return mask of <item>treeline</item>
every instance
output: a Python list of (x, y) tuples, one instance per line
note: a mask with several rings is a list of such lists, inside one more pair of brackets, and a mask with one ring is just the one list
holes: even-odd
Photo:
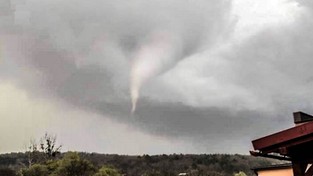
[[(249, 176), (256, 175), (250, 169), (254, 167), (259, 167), (276, 163), (276, 160), (272, 160), (244, 155), (214, 154), (188, 155), (179, 154), (165, 155), (151, 155), (133, 156), (91, 153), (77, 153), (73, 152), (61, 153), (55, 157), (43, 159), (30, 164), (29, 160), (30, 158), (29, 153), (25, 152), (26, 153), (13, 153), (0, 155), (0, 175), (13, 176), (19, 175), (24, 176), (46, 176), (50, 175), (57, 176), (109, 176), (117, 175), (138, 176), (176, 176), (180, 173), (186, 173), (191, 176), (233, 176), (241, 171)], [(31, 175), (36, 173), (37, 175)], [(45, 153), (40, 154), (45, 155)]]
[[(92, 163), (88, 160), (84, 159), (76, 152), (68, 152), (63, 154), (59, 156), (47, 157), (47, 153), (41, 152), (37, 152), (35, 156), (31, 156), (34, 160), (36, 157), (36, 162), (29, 162), (30, 157), (29, 153), (13, 153), (4, 155), (4, 157), (1, 157), (0, 176), (122, 176), (116, 169), (111, 166), (104, 165), (102, 166), (97, 166)], [(16, 158), (17, 155), (21, 158)], [(15, 158), (17, 160), (14, 162)]]

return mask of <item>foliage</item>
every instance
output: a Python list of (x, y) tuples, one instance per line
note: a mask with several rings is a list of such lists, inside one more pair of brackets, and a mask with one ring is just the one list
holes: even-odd
[(240, 172), (234, 174), (234, 176), (247, 176), (244, 172), (240, 171)]
[(33, 165), (28, 168), (22, 169), (19, 173), (20, 176), (45, 176), (49, 175), (49, 173), (47, 167), (44, 165), (39, 164), (35, 164)]
[(66, 154), (65, 155), (63, 159), (59, 161), (59, 166), (56, 171), (56, 174), (60, 176), (89, 176), (93, 174), (96, 170), (95, 168), (90, 161), (84, 159), (80, 159), (79, 155), (75, 152), (70, 152)]
[(115, 168), (106, 166), (102, 166), (99, 170), (94, 176), (121, 176), (121, 175)]
[(19, 175), (22, 176), (90, 176), (94, 174), (96, 170), (94, 166), (91, 162), (84, 159), (81, 159), (77, 153), (73, 152), (67, 152), (61, 160), (50, 160), (42, 164), (35, 164), (31, 166), (28, 168), (24, 168), (20, 170)]
[(173, 154), (171, 155), (154, 155), (134, 156), (114, 155), (91, 153), (83, 153), (67, 152), (69, 153), (61, 154), (58, 158), (53, 158), (37, 164), (33, 164), (31, 167), (27, 168), (27, 153), (22, 153), (0, 154), (0, 167), (9, 167), (25, 175), (35, 171), (40, 173), (35, 175), (37, 176), (41, 174), (47, 172), (47, 176), (64, 176), (73, 175), (86, 176), (84, 175), (100, 176), (108, 173), (106, 169), (118, 170), (120, 175), (125, 174), (129, 176), (136, 176), (140, 175), (151, 176), (171, 176), (177, 175), (180, 173), (186, 173), (191, 176), (233, 176), (237, 174), (236, 176), (245, 176), (244, 173), (248, 176), (255, 176), (251, 168), (256, 167), (260, 167), (276, 163), (281, 163), (276, 160), (272, 160), (263, 158), (241, 155), (212, 154), (192, 155)]
[(3, 176), (16, 176), (16, 174), (14, 170), (10, 168), (6, 167), (0, 167), (0, 175)]

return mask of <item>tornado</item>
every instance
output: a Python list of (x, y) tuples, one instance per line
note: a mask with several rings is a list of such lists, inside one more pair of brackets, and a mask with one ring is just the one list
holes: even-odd
[(140, 95), (140, 90), (145, 83), (149, 80), (158, 75), (162, 73), (173, 66), (180, 60), (182, 51), (182, 42), (179, 36), (173, 32), (163, 31), (158, 31), (150, 34), (140, 47), (136, 51), (131, 63), (130, 84), (130, 93), (131, 97), (132, 105), (131, 113), (133, 114), (136, 110), (137, 103)]

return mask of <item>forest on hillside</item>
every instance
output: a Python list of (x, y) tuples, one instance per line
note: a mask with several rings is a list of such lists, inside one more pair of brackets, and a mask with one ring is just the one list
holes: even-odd
[(180, 174), (191, 176), (251, 176), (255, 175), (250, 168), (261, 167), (281, 163), (280, 161), (244, 155), (234, 154), (191, 154), (149, 155), (147, 154), (138, 156), (128, 155), (106, 154), (79, 152), (61, 152), (62, 146), (56, 144), (56, 136), (46, 134), (41, 138), (39, 143), (32, 141), (25, 152), (0, 154), (0, 176), (176, 176)]
[[(109, 154), (87, 153), (81, 153), (73, 152), (61, 153), (57, 156), (53, 158), (46, 158), (40, 161), (33, 160), (32, 164), (29, 163), (29, 153), (25, 152), (26, 153), (18, 153), (0, 154), (0, 175), (13, 176), (58, 176), (116, 176), (124, 175), (131, 176), (176, 176), (180, 173), (186, 173), (193, 176), (233, 176), (241, 171), (248, 176), (255, 175), (250, 168), (268, 165), (278, 162), (275, 160), (271, 160), (263, 158), (258, 158), (250, 156), (236, 154), (232, 155), (228, 154), (205, 154), (195, 155), (191, 154), (151, 155), (133, 156)], [(44, 153), (38, 153), (41, 157), (45, 155)]]

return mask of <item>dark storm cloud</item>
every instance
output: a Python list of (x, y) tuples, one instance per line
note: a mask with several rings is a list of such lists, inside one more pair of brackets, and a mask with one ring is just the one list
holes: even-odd
[[(14, 35), (15, 43), (10, 41), (12, 38), (7, 38), (4, 43), (7, 45), (11, 42), (20, 55), (18, 63), (26, 64), (32, 66), (37, 69), (49, 79), (49, 83), (59, 84), (75, 71), (75, 75), (80, 70), (88, 69), (100, 67), (106, 75), (103, 79), (105, 83), (108, 78), (110, 83), (116, 88), (128, 89), (128, 85), (130, 61), (135, 50), (146, 40), (147, 36), (157, 30), (163, 30), (177, 33), (183, 42), (184, 54), (178, 59), (182, 59), (187, 55), (191, 54), (204, 45), (209, 45), (217, 41), (226, 36), (230, 22), (229, 16), (230, 6), (230, 2), (226, 1), (210, 1), (212, 2), (200, 1), (194, 3), (187, 1), (183, 3), (176, 1), (156, 1), (150, 2), (137, 0), (132, 2), (104, 1), (82, 2), (72, 1), (52, 1), (48, 2), (36, 1), (11, 2), (6, 0), (7, 4), (11, 5), (11, 12), (5, 15), (10, 17), (9, 21), (11, 25), (1, 27), (9, 31), (13, 31), (8, 35)], [(20, 14), (27, 14), (23, 16)]]
[[(1, 33), (6, 52), (2, 72), (2, 76), (17, 80), (20, 86), (26, 87), (33, 96), (56, 97), (70, 103), (89, 110), (96, 110), (104, 114), (114, 114), (116, 119), (128, 123), (130, 105), (129, 94), (129, 70), (131, 57), (135, 51), (147, 38), (149, 34), (159, 30), (174, 32), (182, 40), (183, 52), (178, 61), (200, 49), (211, 45), (226, 37), (231, 29), (227, 28), (232, 25), (230, 16), (230, 1), (200, 1), (196, 3), (187, 1), (142, 1), (138, 0), (130, 2), (106, 1), (95, 1), (91, 2), (79, 1), (31, 1), (15, 2), (6, 0), (6, 5), (11, 7), (5, 15), (6, 23), (1, 26), (6, 31)], [(146, 115), (146, 123), (153, 123), (154, 114)], [(157, 100), (152, 100), (151, 106), (158, 106)]]
[[(110, 115), (114, 120), (134, 126), (148, 133), (174, 138), (179, 137), (188, 138), (199, 143), (204, 142), (213, 146), (218, 146), (222, 140), (231, 139), (237, 139), (237, 144), (241, 144), (241, 139), (246, 141), (291, 124), (290, 112), (298, 110), (305, 110), (313, 112), (310, 91), (312, 87), (312, 73), (311, 69), (312, 62), (313, 42), (310, 32), (313, 28), (312, 22), (310, 22), (311, 13), (306, 13), (299, 17), (294, 24), (266, 29), (220, 54), (226, 61), (227, 69), (220, 67), (222, 73), (214, 78), (225, 81), (229, 85), (239, 87), (255, 96), (260, 103), (265, 104), (263, 109), (253, 108), (258, 102), (247, 107), (236, 108), (232, 101), (225, 100), (226, 106), (217, 105), (212, 107), (212, 102), (198, 106), (190, 106), (190, 102), (185, 102), (170, 93), (171, 89), (161, 82), (153, 82), (146, 89), (154, 85), (159, 86), (161, 91), (145, 91), (144, 97), (140, 99), (136, 113), (132, 117), (129, 113), (131, 107), (129, 95), (129, 77), (131, 57), (136, 49), (146, 40), (147, 36), (155, 30), (167, 30), (178, 34), (183, 42), (184, 51), (181, 60), (202, 50), (207, 50), (227, 39), (233, 29), (232, 20), (229, 15), (231, 6), (230, 1), (224, 1), (218, 0), (193, 2), (189, 1), (110, 1), (27, 1), (23, 4), (10, 3), (17, 10), (6, 14), (7, 23), (1, 23), (3, 29), (8, 29), (1, 33), (6, 52), (2, 68), (2, 77), (18, 80), (19, 85), (27, 89), (31, 95), (57, 98), (87, 111), (96, 112), (103, 115)], [(169, 67), (166, 78), (170, 82), (175, 80)], [(199, 75), (209, 78), (207, 69), (199, 70)], [(186, 96), (194, 97), (197, 92), (185, 91)], [(190, 80), (186, 77), (185, 82), (192, 84), (194, 80)], [(307, 11), (311, 12), (311, 7), (307, 6)], [(210, 96), (211, 91), (202, 96)], [(228, 93), (234, 91), (229, 88)], [(162, 95), (169, 96), (162, 99)], [(222, 95), (226, 92), (218, 92)], [(19, 14), (28, 14), (24, 16)]]

